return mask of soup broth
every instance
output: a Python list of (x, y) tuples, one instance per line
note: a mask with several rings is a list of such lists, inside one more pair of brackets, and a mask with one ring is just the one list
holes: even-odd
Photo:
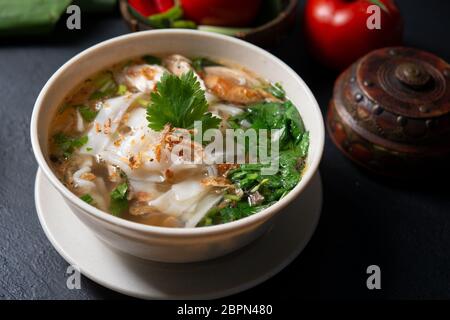
[[(296, 108), (286, 97), (282, 85), (270, 83), (253, 72), (235, 64), (201, 57), (186, 57), (176, 54), (161, 56), (144, 56), (119, 63), (90, 77), (68, 94), (53, 117), (49, 130), (49, 154), (52, 168), (61, 181), (76, 195), (89, 204), (118, 217), (144, 224), (167, 227), (199, 227), (231, 222), (251, 215), (271, 205), (286, 195), (300, 181), (309, 146), (309, 135)], [(228, 128), (245, 133), (265, 129), (269, 131), (269, 142), (276, 142), (278, 170), (271, 174), (264, 174), (267, 163), (250, 163), (250, 144), (236, 144), (237, 155), (231, 157), (235, 161), (215, 161), (225, 159), (231, 152), (225, 147), (211, 156), (206, 154), (211, 141), (190, 139), (200, 133), (194, 123), (201, 123), (203, 131), (215, 129), (224, 136)], [(236, 162), (240, 155), (244, 163)], [(262, 137), (255, 140), (260, 145)], [(271, 152), (276, 149), (268, 145)]]

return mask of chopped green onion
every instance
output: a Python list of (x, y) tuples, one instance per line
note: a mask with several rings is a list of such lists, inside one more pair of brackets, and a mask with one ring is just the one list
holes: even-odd
[(141, 98), (137, 99), (138, 104), (144, 107), (147, 107), (149, 105), (150, 101), (148, 100), (142, 99), (144, 98)]
[(95, 118), (96, 117), (98, 112), (96, 111), (94, 111), (89, 107), (85, 105), (78, 105), (77, 107), (80, 114), (84, 120), (88, 122), (92, 122)]
[(111, 72), (107, 72), (100, 75), (95, 79), (94, 80), (94, 84), (97, 88), (97, 90), (92, 93), (89, 98), (91, 100), (96, 100), (112, 95), (116, 93), (117, 87), (117, 86), (113, 78), (113, 74)]
[(234, 201), (238, 201), (242, 198), (238, 196), (239, 195), (225, 194), (224, 197), (225, 199)]
[(80, 199), (84, 201), (89, 204), (92, 204), (93, 203), (93, 199), (91, 195), (89, 194), (85, 194), (81, 196), (80, 195)]
[(281, 84), (277, 82), (277, 83), (269, 85), (271, 86), (267, 88), (266, 91), (273, 95), (275, 97), (279, 99), (284, 99), (286, 94), (284, 89), (281, 85)]
[(258, 191), (261, 186), (269, 181), (269, 179), (265, 178), (267, 179), (264, 179), (257, 185), (250, 190), (251, 193), (253, 193), (257, 191)]
[(126, 86), (122, 84), (121, 83), (118, 87), (117, 92), (118, 95), (122, 95), (126, 94), (128, 90), (127, 86)]

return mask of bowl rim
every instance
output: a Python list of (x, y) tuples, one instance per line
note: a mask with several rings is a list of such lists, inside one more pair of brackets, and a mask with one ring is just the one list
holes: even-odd
[[(175, 29), (167, 29), (165, 30), (150, 30), (126, 34), (103, 41), (80, 52), (63, 64), (48, 80), (40, 92), (34, 105), (31, 120), (30, 133), (33, 152), (40, 167), (49, 181), (65, 198), (90, 215), (104, 222), (129, 230), (150, 234), (177, 237), (190, 237), (222, 234), (244, 228), (267, 219), (282, 209), (301, 193), (304, 188), (308, 185), (317, 170), (323, 154), (325, 135), (323, 116), (315, 97), (307, 85), (295, 71), (280, 59), (268, 52), (246, 41), (229, 36), (195, 30)], [(171, 228), (147, 225), (117, 217), (88, 204), (74, 194), (56, 177), (45, 158), (38, 139), (38, 121), (40, 112), (44, 107), (43, 101), (49, 90), (62, 74), (70, 67), (85, 56), (89, 55), (104, 46), (119, 44), (130, 39), (151, 37), (153, 35), (162, 35), (166, 36), (177, 35), (191, 36), (199, 38), (211, 38), (245, 47), (276, 62), (289, 74), (295, 79), (310, 101), (317, 120), (313, 125), (318, 125), (317, 150), (301, 180), (286, 196), (269, 207), (242, 219), (218, 225), (196, 228)]]

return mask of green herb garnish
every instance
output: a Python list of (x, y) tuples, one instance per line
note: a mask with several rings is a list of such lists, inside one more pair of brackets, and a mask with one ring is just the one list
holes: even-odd
[(78, 106), (77, 107), (79, 112), (83, 119), (88, 122), (92, 122), (95, 118), (96, 117), (98, 112), (97, 111), (93, 111), (89, 106), (84, 105), (80, 105)]
[(292, 148), (294, 144), (299, 143), (305, 131), (304, 125), (300, 115), (294, 105), (289, 101), (285, 102), (267, 102), (255, 104), (251, 106), (243, 113), (237, 116), (229, 118), (228, 122), (232, 128), (239, 128), (241, 127), (240, 123), (244, 120), (250, 124), (252, 129), (279, 129), (283, 131), (280, 137), (280, 148), (283, 150)]
[(127, 198), (128, 190), (128, 184), (125, 182), (116, 186), (113, 190), (110, 195), (111, 200), (109, 209), (114, 216), (119, 216), (125, 211), (128, 209), (128, 202)]
[(178, 77), (168, 73), (164, 74), (161, 80), (157, 85), (157, 91), (151, 93), (151, 101), (147, 109), (147, 118), (149, 128), (158, 131), (162, 130), (166, 124), (179, 128), (192, 129), (195, 121), (202, 121), (202, 127), (204, 131), (211, 128), (218, 128), (220, 123), (220, 119), (207, 112), (208, 106), (205, 96), (205, 92), (201, 89), (200, 84), (192, 71), (190, 71)]
[(80, 195), (80, 199), (84, 201), (89, 204), (92, 204), (93, 203), (93, 199), (91, 195), (89, 194), (85, 194), (81, 196)]
[(62, 152), (65, 158), (69, 157), (72, 153), (73, 153), (75, 149), (79, 148), (86, 144), (88, 141), (88, 137), (86, 136), (78, 137), (76, 138), (68, 136), (62, 133), (57, 133), (53, 138), (55, 143)]
[(268, 207), (273, 203), (268, 204), (259, 206), (251, 206), (246, 202), (237, 202), (235, 205), (226, 207), (221, 209), (217, 208), (212, 208), (197, 226), (208, 226), (218, 224), (226, 223), (238, 220), (254, 214)]
[[(290, 101), (285, 102), (259, 103), (252, 105), (243, 113), (227, 120), (232, 128), (241, 128), (241, 122), (246, 121), (254, 129), (279, 129), (283, 131), (280, 137), (279, 168), (277, 173), (270, 175), (263, 175), (261, 169), (270, 166), (262, 163), (252, 164), (243, 164), (228, 172), (227, 177), (235, 186), (235, 190), (240, 190), (240, 192), (224, 194), (224, 199), (221, 206), (212, 209), (198, 225), (205, 226), (224, 223), (240, 219), (260, 211), (278, 201), (291, 191), (299, 183), (304, 167), (309, 145), (309, 134), (305, 129), (302, 119), (298, 111)], [(260, 199), (256, 202), (252, 201), (252, 197)]]

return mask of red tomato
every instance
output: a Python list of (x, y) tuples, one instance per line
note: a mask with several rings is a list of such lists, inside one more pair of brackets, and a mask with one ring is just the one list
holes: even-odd
[(248, 26), (257, 15), (261, 4), (261, 0), (181, 0), (182, 7), (186, 18), (194, 21), (198, 24), (215, 25), (220, 26), (241, 27)]
[(149, 0), (128, 0), (129, 5), (133, 8), (139, 13), (144, 16), (149, 16), (159, 12), (158, 11), (154, 2), (155, 1)]
[(156, 6), (159, 12), (164, 12), (168, 10), (174, 6), (174, 0), (154, 0)]
[[(401, 43), (403, 32), (403, 22), (400, 13), (393, 0), (308, 0), (305, 9), (305, 32), (311, 53), (323, 64), (334, 69), (342, 70), (367, 53), (378, 48), (397, 45)], [(368, 7), (378, 2), (384, 5), (381, 11), (381, 29), (368, 29), (367, 20), (373, 13), (367, 13)]]
[(137, 12), (146, 17), (155, 14), (167, 11), (169, 9), (174, 6), (174, 1), (172, 0), (128, 0), (129, 5), (134, 8)]

